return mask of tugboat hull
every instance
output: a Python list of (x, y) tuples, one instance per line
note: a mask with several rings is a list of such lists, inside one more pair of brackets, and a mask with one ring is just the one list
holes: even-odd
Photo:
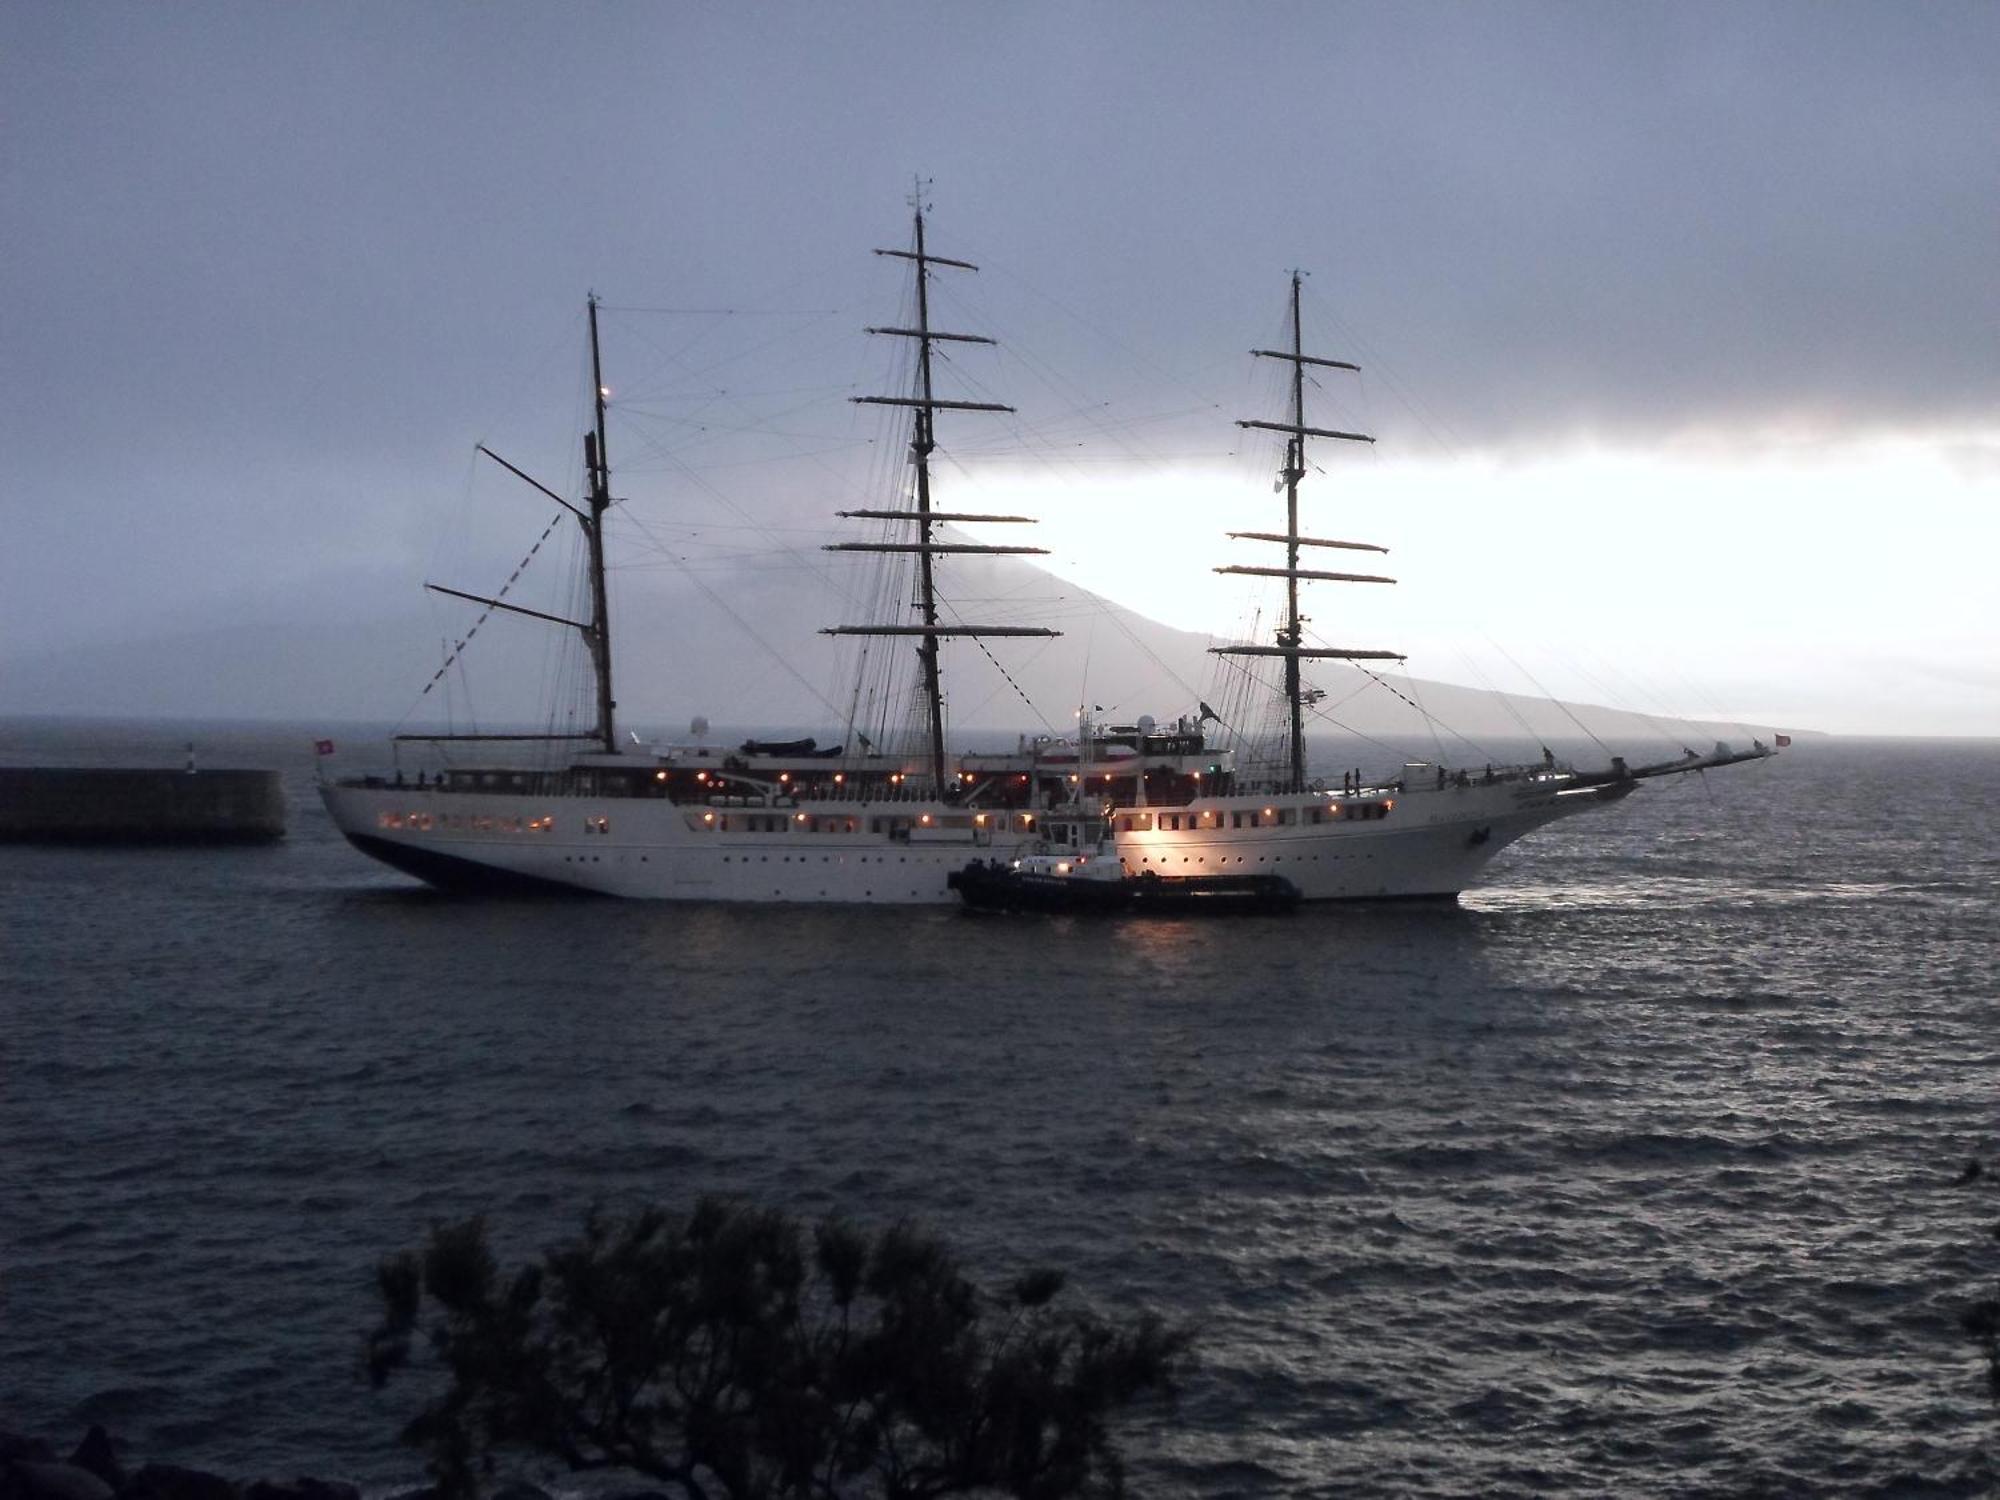
[(970, 909), (1068, 914), (1211, 915), (1292, 911), (1301, 902), (1301, 891), (1290, 880), (1274, 875), (1163, 877), (1148, 874), (1109, 880), (1014, 869), (976, 861), (949, 875), (948, 884)]

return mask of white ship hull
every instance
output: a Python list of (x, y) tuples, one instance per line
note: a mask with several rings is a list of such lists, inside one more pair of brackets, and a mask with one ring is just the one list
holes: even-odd
[[(321, 793), (335, 825), (363, 852), (442, 888), (462, 890), (561, 889), (629, 898), (746, 903), (942, 904), (953, 901), (945, 877), (974, 858), (1012, 858), (1036, 842), (1036, 834), (999, 827), (928, 834), (910, 829), (901, 837), (868, 831), (870, 816), (912, 820), (945, 814), (942, 804), (795, 803), (781, 807), (719, 811), (659, 800), (598, 799), (564, 795), (529, 797), (328, 784)], [(755, 818), (773, 831), (743, 831), (715, 826), (728, 818), (742, 824)], [(858, 822), (856, 832), (822, 831), (836, 823)]]
[[(445, 889), (560, 889), (630, 898), (747, 903), (955, 904), (946, 877), (972, 859), (1010, 860), (1033, 849), (1064, 824), (1060, 810), (1023, 821), (1021, 813), (914, 802), (799, 801), (774, 807), (717, 809), (654, 799), (497, 795), (381, 785), (328, 784), (321, 791), (334, 824), (365, 853)], [(1115, 854), (1129, 872), (1173, 875), (1277, 874), (1295, 883), (1308, 901), (1450, 898), (1476, 882), (1495, 853), (1539, 826), (1625, 795), (1636, 784), (1582, 785), (1559, 774), (1348, 797), (1322, 793), (1236, 794), (1172, 808), (1121, 808), (1111, 817)]]
[[(1510, 843), (1544, 825), (1626, 795), (1634, 783), (1574, 787), (1567, 776), (1545, 780), (1406, 791), (1384, 801), (1393, 804), (1379, 821), (1343, 817), (1322, 825), (1282, 819), (1344, 804), (1326, 796), (1235, 797), (1150, 815), (1151, 831), (1128, 830), (1123, 826), (1138, 813), (1122, 813), (1114, 821), (1119, 858), (1129, 871), (1164, 875), (1275, 874), (1292, 881), (1307, 901), (1451, 898), (1478, 882), (1492, 858)], [(1220, 823), (1229, 824), (1239, 812), (1256, 826), (1186, 830), (1187, 816), (1217, 809)], [(1159, 827), (1164, 817), (1178, 817), (1183, 826), (1175, 831)], [(1372, 804), (1345, 803), (1343, 812)]]

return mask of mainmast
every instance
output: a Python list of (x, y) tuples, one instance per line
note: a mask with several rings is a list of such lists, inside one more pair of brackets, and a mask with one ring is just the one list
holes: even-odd
[(1300, 664), (1302, 659), (1404, 660), (1399, 652), (1304, 646), (1298, 587), (1301, 580), (1378, 583), (1394, 583), (1388, 577), (1300, 569), (1300, 547), (1313, 546), (1387, 554), (1387, 549), (1372, 544), (1321, 539), (1299, 534), (1298, 484), (1305, 474), (1305, 439), (1310, 436), (1372, 444), (1371, 436), (1308, 426), (1305, 422), (1304, 394), (1306, 366), (1358, 371), (1358, 365), (1303, 353), (1300, 308), (1301, 272), (1292, 272), (1290, 298), (1291, 350), (1252, 350), (1252, 355), (1289, 361), (1291, 368), (1290, 422), (1239, 420), (1237, 426), (1286, 433), (1286, 453), (1281, 475), (1288, 503), (1285, 533), (1231, 532), (1230, 537), (1285, 544), (1285, 567), (1229, 566), (1215, 568), (1218, 573), (1285, 578), (1286, 608), (1273, 645), (1244, 645), (1210, 648), (1215, 655), (1276, 656), (1284, 660), (1284, 694), (1288, 709), (1288, 790), (1299, 790), (1305, 786), (1303, 711), (1305, 701)]
[(940, 399), (934, 394), (933, 345), (942, 341), (992, 345), (994, 341), (983, 336), (932, 330), (928, 318), (928, 282), (933, 265), (976, 272), (973, 263), (929, 254), (926, 247), (924, 206), (921, 190), (911, 199), (914, 212), (914, 250), (876, 249), (875, 254), (914, 262), (918, 321), (916, 328), (870, 327), (868, 333), (915, 339), (918, 345), (918, 370), (914, 396), (855, 396), (857, 403), (908, 407), (914, 411), (910, 448), (915, 475), (913, 511), (865, 510), (838, 512), (845, 517), (915, 522), (915, 541), (833, 544), (825, 550), (915, 554), (918, 561), (918, 591), (915, 605), (921, 624), (837, 625), (821, 632), (832, 635), (910, 636), (917, 638), (928, 727), (930, 769), (934, 788), (941, 794), (946, 786), (940, 639), (949, 636), (1054, 636), (1060, 632), (1040, 627), (940, 623), (933, 559), (942, 554), (1046, 554), (1044, 548), (937, 541), (934, 528), (944, 522), (1029, 523), (1032, 517), (935, 511), (932, 505), (929, 460), (935, 448), (935, 415), (938, 410), (1012, 412), (1014, 408), (998, 403)]

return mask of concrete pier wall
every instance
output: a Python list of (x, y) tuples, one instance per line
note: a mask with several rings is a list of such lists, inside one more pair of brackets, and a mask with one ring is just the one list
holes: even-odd
[(278, 772), (263, 770), (203, 770), (40, 768), (0, 768), (0, 842), (257, 842), (283, 838), (286, 809)]

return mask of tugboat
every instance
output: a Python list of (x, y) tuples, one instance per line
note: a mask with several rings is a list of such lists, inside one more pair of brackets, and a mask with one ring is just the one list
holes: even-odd
[(974, 860), (948, 877), (948, 885), (971, 910), (1078, 914), (1205, 915), (1288, 912), (1302, 901), (1301, 889), (1284, 877), (1266, 874), (1169, 877), (1149, 871), (1135, 876), (1127, 872), (1113, 851), (1106, 831), (1091, 850), (1038, 848), (1010, 861)]

